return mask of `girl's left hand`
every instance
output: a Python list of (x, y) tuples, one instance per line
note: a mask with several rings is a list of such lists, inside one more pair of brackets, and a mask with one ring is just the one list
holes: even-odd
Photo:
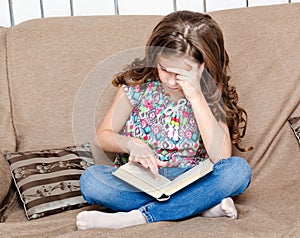
[(189, 101), (197, 95), (202, 95), (200, 84), (201, 77), (204, 69), (204, 63), (201, 64), (201, 65), (186, 58), (185, 60), (184, 58), (184, 63), (191, 67), (191, 70), (188, 70), (180, 68), (166, 68), (167, 71), (176, 74), (177, 83), (182, 89), (185, 96)]

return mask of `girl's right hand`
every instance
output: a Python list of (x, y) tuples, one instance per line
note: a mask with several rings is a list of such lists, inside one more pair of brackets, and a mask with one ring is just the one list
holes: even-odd
[(129, 145), (128, 144), (129, 150), (129, 161), (139, 163), (144, 167), (148, 169), (153, 173), (155, 177), (158, 177), (158, 167), (165, 166), (167, 162), (164, 162), (158, 159), (155, 155), (150, 147), (143, 141), (137, 138), (130, 138)]
[(184, 58), (184, 63), (190, 67), (192, 69), (188, 70), (180, 68), (169, 68), (171, 67), (166, 68), (167, 71), (176, 74), (177, 81), (176, 81), (178, 85), (180, 85), (187, 100), (191, 101), (196, 98), (197, 95), (203, 96), (202, 91), (200, 86), (200, 82), (203, 72), (205, 68), (205, 63), (200, 64), (188, 58)]

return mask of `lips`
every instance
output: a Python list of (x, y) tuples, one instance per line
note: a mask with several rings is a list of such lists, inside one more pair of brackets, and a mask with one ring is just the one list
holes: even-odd
[(169, 89), (174, 91), (179, 90), (179, 88), (168, 87)]

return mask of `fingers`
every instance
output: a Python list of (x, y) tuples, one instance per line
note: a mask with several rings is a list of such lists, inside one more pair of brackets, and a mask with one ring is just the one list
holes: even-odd
[(139, 163), (145, 168), (150, 170), (156, 178), (159, 174), (158, 172), (158, 168), (165, 165), (165, 162), (161, 161), (153, 155), (145, 156), (138, 156), (130, 155), (129, 157), (129, 161)]
[(150, 167), (148, 167), (155, 177), (158, 177), (159, 173), (158, 172), (158, 167), (155, 161), (154, 160), (154, 159), (150, 161), (152, 162), (147, 165)]
[(156, 179), (157, 177), (158, 179), (159, 174), (158, 169), (159, 167), (163, 167), (166, 166), (167, 162), (166, 161), (162, 161), (155, 157), (154, 157), (151, 164), (149, 166), (150, 171), (152, 172)]
[(165, 69), (169, 72), (174, 73), (178, 75), (180, 75), (189, 76), (191, 72), (196, 72), (201, 75), (204, 69), (205, 65), (205, 63), (200, 64), (190, 59), (186, 58), (185, 60), (184, 58), (184, 63), (190, 67), (191, 69), (189, 70), (181, 68), (176, 68), (168, 67)]
[(199, 68), (199, 63), (196, 62), (188, 58), (185, 58), (184, 61), (184, 63), (191, 67), (193, 71), (194, 70), (195, 70)]
[(139, 163), (144, 167), (151, 170), (152, 173), (156, 176), (158, 176), (158, 167), (162, 167), (166, 165), (166, 163), (162, 161), (159, 160), (155, 155), (152, 150), (146, 143), (139, 139), (135, 139), (131, 144), (130, 149), (129, 161)]
[(179, 75), (187, 75), (189, 71), (181, 68), (173, 68), (170, 67), (166, 68), (167, 71), (171, 73), (173, 73)]
[(162, 161), (156, 158), (157, 162), (157, 165), (160, 167), (165, 167), (166, 166), (168, 161)]
[(200, 66), (199, 71), (199, 73), (201, 76), (205, 68), (205, 63), (202, 63)]
[(187, 58), (183, 60), (185, 61), (184, 62), (192, 68), (191, 71), (199, 71), (200, 75), (201, 75), (205, 67), (205, 63), (204, 62), (200, 64), (188, 58)]
[(184, 74), (184, 72), (196, 71), (200, 68), (200, 64), (196, 62), (191, 60), (191, 59), (186, 58), (183, 60), (184, 62), (190, 69), (175, 68), (169, 67), (166, 68), (167, 71), (180, 74)]
[(190, 78), (186, 76), (178, 74), (177, 76), (176, 74), (176, 79), (178, 80), (177, 84), (178, 83), (181, 85), (179, 86), (183, 86), (179, 83), (186, 82), (184, 81), (192, 82), (192, 80), (190, 80)]

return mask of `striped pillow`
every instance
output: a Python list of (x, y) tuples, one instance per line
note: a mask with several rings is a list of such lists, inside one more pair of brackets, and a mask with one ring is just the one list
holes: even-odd
[(80, 146), (75, 146), (58, 149), (9, 153), (5, 153), (5, 157), (9, 164), (17, 190), (23, 203), (26, 215), (28, 220), (39, 218), (44, 216), (61, 212), (67, 210), (78, 208), (86, 205), (86, 201), (82, 198), (79, 183), (79, 179), (83, 170), (95, 163), (94, 162), (89, 142)]
[(295, 117), (291, 118), (288, 120), (291, 127), (298, 141), (298, 142), (300, 146), (300, 117)]

